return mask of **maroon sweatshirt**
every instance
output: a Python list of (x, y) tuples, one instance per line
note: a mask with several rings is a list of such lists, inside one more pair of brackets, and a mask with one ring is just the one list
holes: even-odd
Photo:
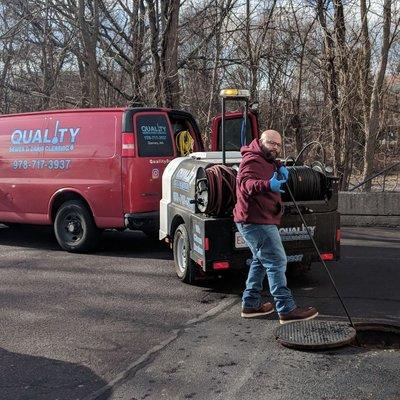
[(243, 157), (239, 169), (236, 182), (236, 187), (237, 201), (233, 213), (235, 222), (259, 224), (264, 224), (279, 225), (283, 210), (280, 192), (274, 192), (270, 190), (269, 181), (282, 163), (262, 151), (258, 139), (254, 139), (249, 146), (242, 146), (241, 153)]

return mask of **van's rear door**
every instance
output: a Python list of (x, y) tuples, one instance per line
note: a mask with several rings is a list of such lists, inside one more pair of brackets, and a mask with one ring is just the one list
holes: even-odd
[(134, 155), (125, 166), (125, 171), (124, 175), (128, 178), (129, 186), (129, 195), (125, 202), (124, 207), (126, 213), (139, 213), (158, 212), (162, 189), (162, 175), (166, 166), (176, 155), (175, 144), (174, 146), (171, 124), (167, 112), (161, 111), (152, 111), (134, 112), (132, 121), (134, 140), (135, 144)]

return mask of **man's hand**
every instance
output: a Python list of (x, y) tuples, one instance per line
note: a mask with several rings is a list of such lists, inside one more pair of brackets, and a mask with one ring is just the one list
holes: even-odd
[(269, 182), (270, 187), (271, 191), (276, 192), (285, 193), (285, 191), (281, 189), (281, 184), (282, 186), (285, 182), (286, 184), (286, 179), (281, 180), (277, 179), (277, 172), (274, 172), (273, 176), (272, 177)]
[(287, 181), (289, 177), (289, 172), (287, 168), (283, 165), (279, 167), (278, 171), (281, 176), (282, 177)]

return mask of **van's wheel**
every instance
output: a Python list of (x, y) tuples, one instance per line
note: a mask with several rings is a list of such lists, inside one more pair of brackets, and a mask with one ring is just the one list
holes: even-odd
[(195, 263), (190, 257), (190, 243), (188, 233), (186, 228), (184, 224), (178, 226), (175, 232), (173, 242), (173, 250), (175, 269), (177, 275), (182, 282), (190, 284), (194, 284), (196, 279), (197, 267)]
[(79, 200), (70, 200), (61, 205), (57, 212), (54, 223), (54, 230), (58, 242), (63, 249), (69, 252), (87, 252), (93, 250), (96, 246), (99, 240), (100, 232), (95, 224), (91, 213), (83, 202)]

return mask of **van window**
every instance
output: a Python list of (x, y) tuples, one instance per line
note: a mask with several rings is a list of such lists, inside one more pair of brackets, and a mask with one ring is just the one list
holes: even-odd
[(139, 156), (145, 157), (164, 156), (173, 156), (174, 152), (169, 125), (167, 119), (164, 115), (143, 115), (137, 117), (136, 126)]
[[(241, 142), (241, 131), (243, 122), (243, 118), (234, 118), (230, 119), (225, 119), (225, 149), (228, 151), (239, 151), (242, 145)], [(252, 141), (252, 126), (251, 121), (248, 117), (246, 124), (246, 146)], [(218, 149), (222, 151), (222, 125), (223, 124), (219, 123), (218, 128)]]

